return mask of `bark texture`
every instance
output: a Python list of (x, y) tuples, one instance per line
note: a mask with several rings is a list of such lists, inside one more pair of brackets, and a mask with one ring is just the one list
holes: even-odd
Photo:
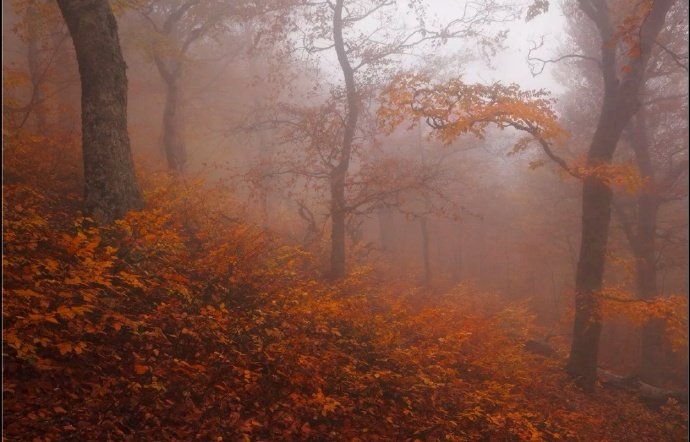
[(58, 4), (69, 30), (76, 53), (81, 81), (81, 109), (83, 156), (85, 184), (85, 209), (97, 222), (108, 223), (123, 216), (130, 209), (140, 208), (144, 203), (136, 180), (127, 129), (127, 89), (126, 66), (121, 52), (115, 19), (107, 0), (58, 0)]

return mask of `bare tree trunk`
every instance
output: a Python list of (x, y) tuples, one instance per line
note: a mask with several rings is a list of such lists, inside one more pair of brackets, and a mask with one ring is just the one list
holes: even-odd
[(334, 36), (334, 47), (344, 76), (347, 98), (347, 112), (342, 145), (338, 163), (331, 175), (331, 215), (332, 221), (331, 250), (331, 277), (338, 278), (344, 276), (346, 268), (345, 263), (345, 220), (347, 212), (345, 193), (345, 183), (350, 161), (353, 141), (359, 114), (359, 110), (356, 87), (353, 69), (348, 59), (343, 38), (342, 22), (343, 0), (337, 0), (335, 3), (333, 24)]
[(124, 215), (128, 210), (141, 207), (143, 203), (134, 170), (127, 128), (127, 87), (126, 66), (120, 49), (116, 21), (106, 0), (58, 0), (59, 7), (71, 34), (78, 61), (82, 89), (81, 106), (83, 155), (85, 184), (85, 208), (98, 222), (108, 223)]
[(185, 143), (183, 135), (183, 122), (180, 115), (179, 102), (179, 74), (173, 73), (165, 78), (166, 89), (165, 106), (163, 116), (163, 138), (164, 148), (169, 169), (173, 172), (179, 174), (184, 173), (187, 161), (187, 155)]
[(576, 292), (574, 330), (570, 356), (567, 367), (568, 373), (580, 381), (580, 385), (588, 390), (593, 388), (595, 383), (600, 334), (602, 326), (597, 296), (597, 291), (602, 287), (605, 257), (610, 219), (611, 189), (601, 181), (593, 177), (588, 177), (583, 184), (583, 194), (582, 239), (576, 277)]

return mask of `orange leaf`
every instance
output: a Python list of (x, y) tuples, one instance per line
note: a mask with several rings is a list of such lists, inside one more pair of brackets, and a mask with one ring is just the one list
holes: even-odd
[(61, 355), (63, 355), (72, 351), (72, 344), (68, 342), (64, 342), (66, 343), (61, 343), (57, 344), (58, 349)]

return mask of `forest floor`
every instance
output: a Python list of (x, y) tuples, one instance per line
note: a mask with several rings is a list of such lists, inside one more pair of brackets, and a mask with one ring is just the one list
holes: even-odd
[(432, 296), (406, 283), (392, 283), (366, 268), (356, 268), (340, 282), (328, 282), (319, 277), (317, 258), (298, 247), (285, 244), (238, 216), (228, 216), (225, 207), (235, 207), (226, 192), (151, 172), (139, 174), (148, 204), (145, 210), (133, 212), (111, 226), (98, 227), (80, 214), (79, 149), (64, 148), (64, 142), (17, 134), (5, 139), (4, 228), (3, 440), (63, 441), (116, 440), (192, 440), (477, 441), (543, 440), (604, 441), (687, 441), (687, 410), (672, 401), (651, 408), (629, 392), (599, 388), (592, 394), (582, 393), (564, 373), (562, 359), (544, 357), (524, 351), (524, 342), (540, 333), (527, 306), (509, 302), (499, 295), (461, 286)]

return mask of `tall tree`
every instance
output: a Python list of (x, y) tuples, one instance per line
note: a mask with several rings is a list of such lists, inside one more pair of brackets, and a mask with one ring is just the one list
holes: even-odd
[(99, 222), (108, 223), (124, 215), (128, 210), (141, 207), (143, 202), (135, 174), (127, 129), (127, 87), (126, 66), (121, 52), (115, 18), (106, 0), (58, 0), (58, 4), (69, 30), (76, 53), (81, 81), (82, 98), (81, 105), (83, 157), (85, 184), (85, 209)]
[[(603, 79), (604, 91), (600, 114), (587, 154), (587, 166), (593, 168), (610, 164), (624, 129), (639, 108), (639, 93), (644, 84), (644, 73), (657, 37), (664, 24), (666, 15), (675, 0), (657, 0), (637, 5), (628, 20), (623, 20), (624, 26), (616, 26), (608, 4), (601, 1), (579, 0), (580, 8), (596, 27), (601, 45), (601, 57), (599, 63)], [(592, 390), (596, 381), (599, 344), (602, 324), (600, 308), (597, 293), (602, 287), (611, 213), (612, 191), (605, 179), (595, 174), (589, 174), (583, 178), (582, 203), (582, 235), (576, 275), (576, 305), (572, 345), (567, 367), (568, 373), (578, 380), (578, 384), (586, 390)]]
[(418, 25), (412, 29), (404, 27), (402, 31), (395, 31), (395, 1), (345, 0), (308, 2), (308, 17), (314, 24), (310, 33), (304, 36), (306, 51), (313, 53), (319, 53), (331, 49), (335, 51), (344, 82), (344, 91), (336, 93), (345, 97), (341, 139), (334, 156), (329, 178), (330, 183), (331, 249), (330, 273), (335, 279), (344, 276), (346, 269), (346, 240), (345, 227), (348, 210), (346, 184), (354, 152), (357, 148), (355, 140), (364, 108), (366, 90), (383, 79), (386, 70), (395, 57), (425, 42), (440, 44), (452, 38), (474, 37), (483, 48), (495, 49), (506, 35), (500, 31), (495, 34), (481, 32), (483, 26), (514, 17), (516, 9), (488, 0), (470, 5), (464, 10), (463, 16), (450, 21), (437, 29), (432, 30), (425, 26), (422, 7), (419, 2), (413, 1), (408, 5), (418, 12)]

